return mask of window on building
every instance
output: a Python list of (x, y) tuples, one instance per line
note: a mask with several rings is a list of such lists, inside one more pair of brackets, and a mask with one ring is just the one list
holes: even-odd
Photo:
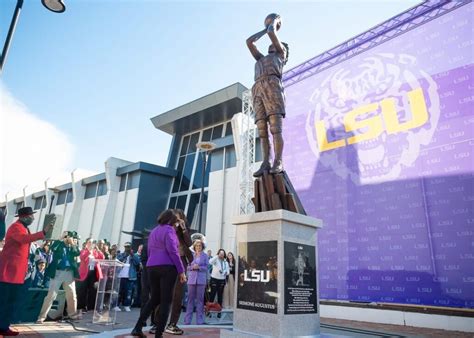
[(65, 191), (60, 191), (58, 194), (56, 205), (61, 205), (65, 203), (66, 199), (67, 190), (63, 190)]
[(0, 211), (4, 216), (6, 213), (6, 206), (2, 206), (4, 207), (0, 207)]
[(231, 122), (229, 122), (231, 121), (227, 122), (225, 132), (225, 136), (233, 135)]
[(209, 128), (205, 130), (204, 129), (203, 134), (201, 140), (202, 142), (206, 141), (210, 141), (212, 136), (212, 132), (213, 128)]
[(192, 133), (188, 149), (187, 154), (194, 153), (197, 151), (196, 144), (199, 142), (200, 138), (200, 132), (197, 132), (193, 134)]
[(40, 198), (35, 198), (34, 201), (35, 201), (34, 206), (34, 210), (38, 210), (42, 208), (41, 207), (43, 197), (38, 197)]
[(176, 177), (175, 178), (172, 191), (173, 193), (179, 191), (180, 183), (181, 183), (182, 171), (183, 170), (186, 157), (187, 156), (181, 156), (178, 162), (177, 170), (178, 172)]
[(97, 182), (93, 182), (95, 183), (88, 184), (86, 185), (86, 189), (84, 199), (88, 199), (93, 198), (96, 196), (97, 184)]
[(189, 195), (182, 195), (178, 197), (177, 201), (176, 208), (179, 209), (185, 210), (186, 209), (186, 205), (187, 197)]
[(217, 139), (222, 138), (223, 127), (222, 123), (221, 125), (216, 126), (213, 128), (212, 139), (213, 140)]
[[(193, 189), (200, 189), (202, 186), (203, 176), (203, 153), (199, 152), (198, 154), (198, 158), (193, 182)], [(209, 171), (211, 167), (212, 153), (211, 154), (211, 155), (207, 157), (206, 168), (206, 174), (204, 177), (204, 187), (208, 187), (209, 183)]]
[(176, 206), (177, 197), (171, 197), (170, 200), (168, 207), (169, 208), (173, 209), (177, 207)]
[(102, 180), (98, 182), (97, 196), (102, 196), (107, 194), (107, 185), (106, 180)]
[(73, 198), (73, 194), (72, 189), (69, 189), (61, 191), (58, 194), (56, 205), (61, 205), (63, 204), (72, 202)]
[(223, 168), (224, 151), (223, 147), (222, 149), (218, 149), (212, 152), (210, 156), (211, 159), (209, 168), (210, 168), (211, 173), (212, 172), (224, 169)]
[[(187, 216), (189, 224), (193, 224), (194, 217), (198, 218), (199, 214), (199, 205), (200, 193), (193, 193), (190, 197), (190, 201), (189, 203)], [(192, 228), (197, 230), (197, 226), (196, 228)]]
[(69, 189), (67, 190), (66, 203), (71, 203), (73, 200), (73, 193), (72, 189)]
[(138, 188), (139, 184), (140, 172), (138, 171), (134, 171), (136, 172), (129, 173), (128, 176), (127, 186), (127, 190)]
[[(122, 175), (121, 178), (119, 190), (120, 192), (122, 191), (134, 189), (139, 187), (140, 173), (140, 171), (136, 171), (134, 172)], [(99, 186), (98, 187), (97, 196), (101, 196), (107, 194), (107, 185), (106, 180), (102, 180), (98, 182)]]
[(184, 155), (188, 152), (187, 151), (189, 144), (190, 139), (190, 135), (183, 137), (182, 147), (181, 145), (181, 147), (180, 156)]
[(184, 191), (189, 189), (192, 177), (196, 152), (190, 154), (186, 155), (185, 165), (184, 166), (182, 178), (181, 180), (180, 191)]
[(126, 175), (122, 175), (121, 178), (120, 184), (119, 191), (124, 191), (126, 186), (127, 175), (125, 174)]
[(42, 197), (35, 198), (34, 209), (34, 210), (38, 210), (46, 207), (46, 196), (40, 196)]
[(236, 158), (235, 149), (234, 145), (230, 146), (227, 146), (225, 149), (225, 167), (226, 169), (231, 168), (236, 166)]
[(19, 210), (20, 209), (24, 207), (24, 201), (20, 201), (22, 202), (15, 203), (16, 208), (15, 209), (15, 214), (17, 214)]
[[(176, 162), (176, 166), (177, 174), (174, 180), (168, 207), (183, 209), (191, 222), (196, 216), (196, 208), (199, 203), (199, 198), (201, 189), (203, 182), (203, 168), (202, 155), (196, 150), (196, 143), (204, 141), (212, 141), (232, 134), (230, 123), (225, 123), (209, 127), (201, 131), (182, 136), (181, 147), (179, 151), (179, 157)], [(209, 174), (211, 171), (222, 170), (226, 162), (224, 149), (218, 149), (211, 153), (208, 159), (206, 170), (204, 177), (205, 201), (207, 201), (207, 191), (209, 183)], [(235, 150), (233, 161), (230, 153), (228, 161), (230, 166), (235, 166)], [(207, 204), (203, 202), (204, 207), (203, 214), (203, 221), (205, 218)]]
[(205, 233), (206, 228), (207, 212), (207, 206), (208, 192), (205, 192), (203, 196), (203, 200), (201, 228), (199, 228), (199, 202), (200, 194), (198, 193), (191, 195), (188, 211), (187, 217), (192, 229), (196, 230), (201, 233)]
[[(107, 187), (106, 180), (103, 180), (96, 182), (86, 185), (85, 197), (83, 198), (86, 199), (93, 198), (97, 196), (102, 196), (107, 194)], [(124, 182), (123, 185), (123, 189), (125, 186), (125, 179), (124, 181), (122, 176), (121, 181), (120, 189), (122, 189), (122, 181)]]

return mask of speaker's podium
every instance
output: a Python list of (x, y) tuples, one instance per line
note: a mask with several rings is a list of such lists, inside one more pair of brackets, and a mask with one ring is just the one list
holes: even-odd
[(238, 258), (236, 282), (233, 330), (221, 330), (221, 337), (256, 337), (260, 336), (273, 337), (320, 336), (319, 297), (317, 278), (317, 230), (322, 227), (322, 221), (318, 219), (286, 210), (280, 209), (239, 216), (232, 220), (236, 228), (236, 239)]
[(116, 311), (114, 311), (114, 307), (118, 305), (118, 300), (120, 284), (119, 274), (125, 264), (117, 260), (97, 260), (97, 263), (102, 275), (99, 280), (93, 319), (93, 323), (96, 323), (110, 325), (115, 324), (116, 320)]

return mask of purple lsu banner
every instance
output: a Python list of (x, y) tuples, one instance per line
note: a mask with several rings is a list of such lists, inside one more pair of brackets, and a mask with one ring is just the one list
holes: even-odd
[(470, 3), (454, 10), (373, 48), (293, 84), (286, 86), (287, 116), (284, 122), (284, 137), (286, 141), (284, 153), (285, 167), (309, 215), (322, 219), (325, 227), (319, 232), (319, 278), (321, 299), (418, 304), (474, 308), (474, 174), (473, 147), (474, 141), (473, 22), (474, 5)]

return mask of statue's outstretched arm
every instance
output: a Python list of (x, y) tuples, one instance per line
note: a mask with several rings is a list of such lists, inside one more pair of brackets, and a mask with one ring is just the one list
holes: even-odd
[(268, 27), (267, 30), (268, 35), (271, 41), (277, 52), (284, 56), (286, 59), (286, 51), (284, 47), (276, 34), (276, 32), (278, 24), (281, 24), (281, 20), (279, 16), (278, 15)]
[(249, 49), (252, 55), (257, 61), (264, 56), (260, 53), (257, 48), (255, 44), (255, 42), (261, 38), (261, 37), (267, 33), (267, 29), (261, 30), (263, 31), (258, 32), (251, 36), (246, 40), (247, 46)]

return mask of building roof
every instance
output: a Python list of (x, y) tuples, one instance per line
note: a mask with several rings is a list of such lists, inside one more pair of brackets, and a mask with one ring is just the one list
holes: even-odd
[(234, 84), (210, 94), (151, 118), (153, 125), (157, 128), (171, 135), (178, 134), (185, 134), (195, 130), (199, 129), (228, 120), (236, 113), (242, 110), (242, 93), (248, 89), (245, 86), (238, 82)]
[(175, 177), (179, 173), (175, 170), (167, 167), (164, 167), (144, 162), (137, 162), (117, 169), (116, 175), (118, 176), (123, 175), (127, 173), (138, 171), (143, 171), (152, 173), (166, 176)]
[(97, 182), (102, 180), (106, 180), (106, 176), (105, 173), (101, 173), (90, 177), (83, 178), (82, 181), (82, 185), (86, 185)]

